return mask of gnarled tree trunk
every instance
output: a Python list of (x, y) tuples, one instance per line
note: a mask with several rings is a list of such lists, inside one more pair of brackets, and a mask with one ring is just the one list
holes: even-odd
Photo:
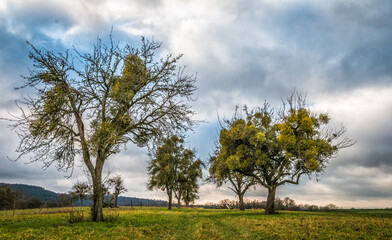
[(278, 213), (275, 210), (275, 203), (276, 187), (272, 188), (268, 188), (268, 193), (266, 207), (265, 214), (273, 214)]
[(93, 184), (93, 203), (91, 211), (92, 221), (97, 222), (102, 222), (104, 218), (103, 217), (103, 200), (102, 181), (101, 174), (99, 171), (99, 173), (92, 176)]

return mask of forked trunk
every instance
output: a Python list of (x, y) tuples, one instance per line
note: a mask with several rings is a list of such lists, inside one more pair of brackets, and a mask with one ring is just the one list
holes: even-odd
[(273, 214), (278, 213), (275, 210), (275, 201), (276, 187), (274, 188), (270, 188), (268, 189), (268, 193), (266, 207), (265, 214)]
[(244, 198), (243, 200), (244, 195), (243, 194), (241, 195), (240, 193), (239, 198), (239, 209), (240, 211), (244, 211), (245, 209), (244, 202)]
[(102, 186), (101, 177), (100, 175), (98, 176), (93, 177), (93, 203), (91, 211), (92, 222), (102, 222), (103, 220), (103, 195)]

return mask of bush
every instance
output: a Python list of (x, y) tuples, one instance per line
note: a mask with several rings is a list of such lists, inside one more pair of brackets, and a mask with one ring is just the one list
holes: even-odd
[(82, 222), (84, 219), (84, 215), (83, 211), (72, 211), (71, 213), (70, 211), (69, 218), (66, 220), (70, 223), (75, 223)]
[(43, 204), (42, 200), (36, 197), (32, 197), (27, 200), (27, 208), (33, 209), (36, 208), (40, 208), (44, 205)]
[(117, 213), (111, 212), (104, 215), (104, 221), (107, 222), (113, 223), (117, 221), (119, 217), (119, 214)]

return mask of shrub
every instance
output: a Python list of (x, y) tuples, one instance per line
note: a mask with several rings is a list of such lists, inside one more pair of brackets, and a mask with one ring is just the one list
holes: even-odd
[(109, 222), (112, 223), (117, 221), (119, 217), (119, 214), (118, 213), (110, 212), (104, 215), (104, 220), (105, 222)]
[(70, 223), (75, 223), (82, 222), (84, 219), (84, 215), (83, 211), (72, 211), (71, 213), (70, 211), (69, 218), (66, 220)]

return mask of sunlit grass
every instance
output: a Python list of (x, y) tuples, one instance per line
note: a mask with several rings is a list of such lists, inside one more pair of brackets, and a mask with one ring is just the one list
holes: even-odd
[(85, 221), (72, 224), (68, 222), (70, 208), (64, 208), (21, 210), (15, 212), (15, 216), (9, 211), (0, 213), (0, 239), (392, 239), (392, 210), (364, 210), (341, 212), (282, 212), (277, 215), (270, 216), (264, 215), (262, 210), (247, 210), (243, 212), (235, 210), (175, 209), (169, 211), (164, 208), (134, 208), (124, 207), (117, 209), (105, 209), (104, 213), (108, 215), (113, 214), (118, 215), (117, 221), (113, 222), (94, 223), (89, 221), (89, 208), (76, 208), (84, 211)]

